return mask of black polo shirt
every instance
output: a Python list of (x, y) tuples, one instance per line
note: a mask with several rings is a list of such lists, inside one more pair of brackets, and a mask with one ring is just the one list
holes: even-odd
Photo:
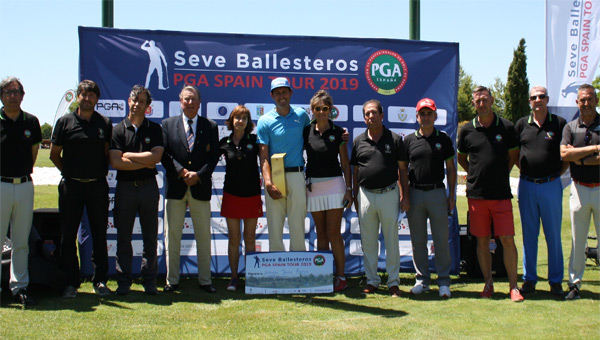
[(562, 161), (560, 157), (560, 142), (562, 138), (562, 132), (566, 124), (566, 120), (553, 114), (548, 113), (547, 117), (540, 128), (534, 121), (533, 114), (527, 117), (523, 117), (518, 120), (515, 126), (516, 133), (520, 148), (519, 165), (520, 163), (520, 174), (535, 178), (542, 178), (552, 176), (559, 175), (562, 165)]
[[(127, 116), (123, 120), (114, 127), (110, 149), (113, 150), (118, 150), (122, 152), (149, 152), (155, 147), (163, 147), (163, 139), (161, 126), (145, 118), (136, 132), (135, 128)], [(122, 180), (129, 181), (140, 180), (154, 177), (157, 173), (156, 169), (143, 168), (135, 170), (117, 170), (117, 180)]]
[(238, 146), (233, 143), (232, 134), (228, 137), (225, 137), (220, 140), (219, 145), (220, 154), (224, 155), (226, 162), (226, 171), (223, 191), (239, 197), (250, 197), (260, 195), (260, 181), (258, 163), (257, 159), (258, 155), (257, 136), (254, 134), (248, 134), (241, 139)]
[(338, 126), (334, 125), (332, 121), (329, 121), (330, 128), (321, 135), (315, 128), (317, 121), (313, 121), (309, 126), (305, 127), (303, 132), (304, 142), (307, 158), (306, 173), (307, 177), (334, 177), (343, 175), (338, 158), (340, 145), (345, 144), (342, 139), (343, 129)]
[(447, 134), (436, 129), (433, 132), (428, 138), (420, 134), (418, 129), (413, 134), (407, 135), (404, 139), (404, 143), (407, 153), (407, 157), (409, 161), (409, 182), (415, 184), (435, 184), (443, 182), (445, 174), (444, 167), (445, 161), (453, 158), (455, 153), (452, 141)]
[(2, 108), (0, 115), (0, 175), (4, 177), (23, 177), (31, 174), (33, 170), (33, 166), (32, 147), (40, 143), (42, 139), (40, 126), (38, 118), (26, 112), (21, 111), (16, 120), (9, 119)]
[(458, 152), (462, 154), (468, 154), (469, 160), (469, 169), (467, 177), (467, 197), (478, 199), (499, 200), (512, 198), (509, 179), (508, 160), (508, 152), (518, 148), (514, 125), (509, 121), (495, 114), (495, 119), (487, 129), (481, 126), (476, 117), (470, 122), (462, 126), (459, 137), (458, 146)]
[(368, 130), (363, 133), (354, 139), (350, 162), (351, 165), (358, 166), (358, 179), (360, 186), (370, 190), (386, 188), (398, 180), (398, 161), (407, 161), (406, 153), (404, 145), (400, 136), (384, 127), (383, 134), (377, 143), (368, 138)]
[(109, 119), (94, 111), (89, 121), (82, 119), (78, 116), (77, 111), (60, 117), (55, 126), (52, 135), (52, 144), (62, 147), (62, 175), (66, 178), (95, 179), (100, 179), (106, 176), (108, 169), (108, 158), (105, 152), (105, 142), (110, 144), (112, 132), (112, 124)]
[[(600, 117), (597, 112), (593, 122), (588, 128), (583, 124), (580, 117), (568, 123), (563, 130), (561, 145), (565, 145), (569, 144), (575, 147), (581, 147), (591, 145), (600, 145)], [(600, 183), (600, 165), (580, 165), (574, 162), (570, 162), (570, 167), (571, 177), (575, 180), (585, 183)], [(587, 143), (586, 142), (586, 134), (588, 134)]]

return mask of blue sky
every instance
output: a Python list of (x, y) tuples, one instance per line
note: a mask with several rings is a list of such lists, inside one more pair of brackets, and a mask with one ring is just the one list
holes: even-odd
[[(409, 39), (409, 1), (393, 0), (344, 0), (305, 0), (301, 1), (241, 0), (218, 1), (182, 0), (158, 1), (114, 0), (114, 28), (207, 32), (320, 36)], [(0, 0), (0, 41), (2, 48), (0, 55), (0, 77), (17, 76), (22, 80), (26, 93), (22, 106), (25, 110), (38, 116), (41, 123), (52, 123), (59, 100), (65, 91), (76, 86), (78, 79), (78, 26), (101, 27), (101, 0)], [(545, 4), (543, 0), (421, 0), (421, 40), (459, 42), (461, 64), (477, 84), (491, 85), (498, 76), (504, 81), (515, 49), (520, 39), (525, 37), (529, 80), (531, 84), (545, 84)]]

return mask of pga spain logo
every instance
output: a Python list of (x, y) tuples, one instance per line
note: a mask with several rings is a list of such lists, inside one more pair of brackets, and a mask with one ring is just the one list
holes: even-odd
[(313, 259), (313, 263), (317, 266), (321, 266), (325, 264), (325, 257), (321, 255), (316, 255)]
[(405, 61), (398, 53), (388, 50), (379, 50), (371, 55), (368, 59), (365, 68), (365, 74), (367, 82), (372, 89), (382, 95), (393, 95), (397, 93), (403, 88), (406, 83), (407, 77), (407, 65)]

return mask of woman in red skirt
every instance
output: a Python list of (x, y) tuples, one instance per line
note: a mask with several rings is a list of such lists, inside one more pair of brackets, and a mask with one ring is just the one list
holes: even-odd
[(251, 133), (254, 127), (249, 110), (244, 105), (238, 105), (231, 113), (226, 122), (228, 130), (232, 130), (230, 136), (220, 139), (220, 152), (224, 155), (226, 162), (226, 169), (221, 210), (221, 215), (226, 218), (228, 229), (228, 255), (231, 271), (231, 280), (226, 289), (234, 292), (237, 288), (239, 280), (238, 272), (239, 256), (239, 248), (241, 237), (241, 219), (244, 223), (244, 240), (246, 253), (255, 251), (255, 234), (258, 217), (263, 217), (262, 205), (260, 193), (260, 179), (257, 159), (258, 151), (256, 135)]

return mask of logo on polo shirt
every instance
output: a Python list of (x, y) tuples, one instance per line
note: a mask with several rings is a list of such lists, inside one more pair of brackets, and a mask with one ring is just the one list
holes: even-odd
[(379, 50), (372, 54), (367, 60), (365, 67), (365, 74), (367, 82), (372, 89), (382, 95), (393, 95), (397, 93), (403, 88), (406, 83), (407, 77), (407, 65), (404, 59), (396, 52), (388, 50)]
[(554, 132), (550, 131), (548, 132), (547, 133), (547, 137), (546, 135), (545, 139), (550, 140), (552, 140), (554, 136)]
[(318, 255), (314, 257), (313, 262), (316, 266), (320, 266), (324, 265), (326, 261), (325, 260), (324, 256), (320, 255)]
[(29, 130), (24, 130), (24, 136), (29, 139), (31, 136), (31, 131)]
[(104, 138), (104, 130), (102, 128), (98, 128), (99, 137), (102, 138)]
[(335, 140), (335, 136), (331, 135), (328, 137), (330, 142), (334, 142)]
[(496, 141), (498, 142), (502, 142), (503, 138), (502, 135), (498, 134), (495, 136)]
[(148, 144), (149, 144), (151, 140), (150, 137), (146, 137), (144, 140), (145, 143)]
[(391, 146), (389, 144), (385, 144), (384, 149), (385, 147), (385, 153), (391, 154)]
[(435, 146), (435, 147), (437, 150), (441, 150), (441, 146), (442, 147), (440, 143), (436, 143)]
[(253, 145), (251, 144), (247, 144), (247, 146), (246, 146), (248, 150), (252, 150), (253, 149)]

